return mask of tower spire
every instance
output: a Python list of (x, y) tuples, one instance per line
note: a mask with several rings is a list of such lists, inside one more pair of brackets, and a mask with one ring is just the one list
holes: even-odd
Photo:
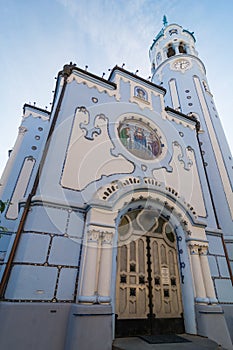
[(163, 25), (165, 28), (168, 24), (167, 18), (165, 14), (163, 17)]

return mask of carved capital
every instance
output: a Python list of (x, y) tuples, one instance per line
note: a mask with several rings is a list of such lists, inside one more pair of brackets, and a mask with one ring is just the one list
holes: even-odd
[(197, 244), (189, 244), (190, 251), (191, 255), (199, 255), (199, 245)]
[(113, 239), (113, 233), (111, 232), (105, 232), (104, 234), (103, 232), (101, 239), (102, 237), (102, 244), (107, 244), (112, 245)]
[(207, 256), (208, 254), (208, 247), (206, 246), (201, 246), (199, 250), (201, 256)]
[(191, 254), (206, 255), (208, 254), (208, 245), (202, 242), (193, 242), (193, 241), (189, 243), (190, 252)]
[(87, 240), (90, 244), (90, 242), (95, 242), (98, 244), (105, 244), (112, 245), (113, 239), (113, 232), (104, 231), (100, 230), (90, 230), (89, 232), (88, 230), (87, 238), (88, 236)]
[(87, 237), (87, 241), (90, 242), (94, 242), (98, 243), (99, 239), (99, 236), (100, 232), (95, 230), (90, 230), (89, 232), (88, 230)]

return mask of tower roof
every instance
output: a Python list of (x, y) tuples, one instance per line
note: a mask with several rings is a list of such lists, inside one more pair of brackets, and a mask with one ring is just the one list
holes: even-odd
[(193, 38), (194, 42), (196, 42), (196, 40), (194, 36), (194, 32), (190, 32), (189, 30), (185, 29), (183, 29), (183, 27), (175, 23), (168, 24), (167, 18), (164, 14), (163, 21), (163, 26), (161, 30), (159, 32), (155, 37), (151, 46), (150, 49), (152, 49), (155, 44), (160, 38), (164, 36), (165, 32), (169, 29), (167, 28), (176, 26), (180, 27), (182, 30), (182, 32), (187, 33)]

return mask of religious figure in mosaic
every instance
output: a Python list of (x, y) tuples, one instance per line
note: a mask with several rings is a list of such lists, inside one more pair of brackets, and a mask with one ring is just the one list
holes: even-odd
[(134, 120), (127, 120), (119, 124), (120, 125), (118, 129), (120, 139), (122, 143), (127, 149), (131, 153), (136, 156), (143, 159), (148, 160), (154, 159), (160, 154), (161, 148), (160, 142), (154, 130), (142, 122)]
[(134, 95), (137, 97), (146, 101), (148, 100), (148, 97), (146, 92), (143, 88), (136, 86), (138, 87), (135, 87), (134, 91)]

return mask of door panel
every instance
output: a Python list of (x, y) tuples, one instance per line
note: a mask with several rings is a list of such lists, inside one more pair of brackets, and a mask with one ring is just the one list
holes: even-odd
[(148, 289), (146, 285), (146, 271), (147, 269), (145, 253), (145, 237), (143, 237), (131, 242), (118, 248), (118, 265), (117, 282), (116, 301), (117, 309), (116, 313), (118, 314), (119, 319), (138, 318), (146, 319), (149, 311), (148, 308)]
[(150, 237), (151, 251), (151, 258), (152, 280), (153, 300), (155, 317), (159, 318), (176, 317), (181, 317), (182, 311), (181, 295), (179, 277), (179, 273), (178, 269), (176, 247), (174, 246), (170, 246), (165, 242), (164, 238), (159, 239), (157, 238)]
[(116, 304), (116, 333), (120, 336), (129, 335), (157, 333), (170, 332), (174, 331), (180, 333), (184, 331), (183, 323), (181, 294), (175, 236), (170, 226), (164, 219), (156, 217), (155, 212), (147, 210), (136, 210), (126, 214), (123, 218), (119, 226), (119, 243), (117, 261)]

